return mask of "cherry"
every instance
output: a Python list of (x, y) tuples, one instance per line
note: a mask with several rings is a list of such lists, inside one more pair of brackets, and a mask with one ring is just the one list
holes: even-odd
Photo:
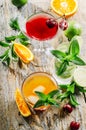
[(55, 19), (51, 18), (47, 19), (46, 23), (49, 28), (53, 28), (53, 27), (57, 26), (57, 23)]
[(68, 104), (66, 104), (63, 106), (63, 110), (68, 113), (71, 113), (73, 110), (72, 106)]
[(66, 20), (64, 18), (63, 20), (59, 22), (59, 25), (60, 29), (65, 30), (68, 28), (68, 24)]
[(78, 122), (72, 121), (70, 124), (70, 126), (71, 130), (78, 130), (80, 126), (80, 123)]

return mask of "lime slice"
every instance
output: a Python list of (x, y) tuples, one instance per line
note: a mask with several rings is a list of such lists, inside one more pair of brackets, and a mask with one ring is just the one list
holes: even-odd
[(82, 30), (82, 29), (80, 25), (80, 24), (75, 21), (70, 21), (68, 25), (67, 31), (66, 29), (64, 32), (65, 36), (70, 40), (72, 39), (72, 37), (76, 36), (74, 35), (79, 35), (80, 37)]
[(86, 66), (82, 67), (78, 67), (74, 72), (74, 76), (73, 74), (74, 81), (75, 81), (77, 85), (84, 87), (86, 87)]
[[(65, 79), (71, 77), (72, 77), (72, 75), (76, 67), (77, 66), (72, 63), (70, 63), (65, 72), (60, 75), (60, 77)], [(55, 70), (57, 77), (58, 75), (58, 68), (60, 67), (61, 61), (58, 59), (56, 59), (55, 62)]]
[(14, 5), (19, 8), (26, 4), (27, 2), (27, 0), (12, 0), (13, 5)]

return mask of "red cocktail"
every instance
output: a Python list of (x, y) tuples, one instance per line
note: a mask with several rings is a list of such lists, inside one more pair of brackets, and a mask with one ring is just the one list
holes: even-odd
[(56, 24), (53, 26), (52, 25), (50, 26), (47, 25), (47, 23), (49, 20), (53, 20), (54, 19), (52, 15), (47, 13), (38, 13), (36, 14), (31, 16), (26, 23), (26, 32), (28, 36), (37, 40), (42, 41), (47, 40), (53, 38), (56, 34), (58, 30), (58, 23), (54, 23)]

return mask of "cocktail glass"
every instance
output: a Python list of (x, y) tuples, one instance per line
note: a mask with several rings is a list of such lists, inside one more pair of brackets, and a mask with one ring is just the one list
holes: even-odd
[[(22, 90), (22, 94), (25, 100), (28, 104), (29, 106), (33, 107), (34, 105), (38, 100), (39, 99), (35, 92), (36, 91), (43, 92), (44, 94), (48, 94), (50, 92), (54, 90), (57, 90), (58, 88), (57, 82), (55, 78), (50, 74), (45, 72), (35, 72), (31, 74), (24, 80), (24, 81), (22, 85), (21, 92)], [(37, 110), (44, 110), (48, 108), (50, 106), (48, 105), (46, 106), (42, 106), (38, 108), (35, 109)]]
[[(51, 39), (57, 34), (58, 30), (58, 23), (52, 20), (56, 20), (55, 19), (54, 16), (51, 14), (44, 12), (41, 12), (34, 14), (29, 17), (25, 24), (25, 30), (24, 30), (26, 35), (31, 38), (32, 42), (31, 44), (32, 44), (34, 48), (33, 51), (35, 55), (36, 62), (37, 64), (38, 59), (40, 59), (38, 63), (39, 66), (41, 66), (47, 63), (47, 58), (48, 60), (49, 54), (47, 57), (48, 51), (49, 53), (49, 48), (51, 48), (51, 47), (48, 41)], [(49, 23), (49, 19), (51, 23), (51, 21), (53, 21), (53, 24)], [(48, 22), (49, 24), (49, 25), (47, 24)]]

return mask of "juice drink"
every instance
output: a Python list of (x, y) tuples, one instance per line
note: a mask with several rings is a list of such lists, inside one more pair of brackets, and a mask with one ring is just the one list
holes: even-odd
[(54, 78), (50, 75), (46, 73), (42, 72), (38, 72), (31, 74), (24, 82), (22, 88), (22, 92), (25, 99), (28, 99), (28, 102), (33, 105), (38, 101), (38, 97), (35, 93), (35, 91), (39, 91), (44, 93), (47, 94), (51, 91), (52, 91), (57, 89), (57, 84)]
[(28, 20), (26, 23), (26, 32), (28, 36), (35, 39), (40, 41), (47, 40), (53, 38), (56, 34), (58, 30), (58, 25), (53, 27), (54, 28), (49, 28), (46, 23), (47, 20), (51, 18), (53, 18), (53, 16), (49, 14), (45, 13), (37, 13), (39, 14), (32, 15)]

